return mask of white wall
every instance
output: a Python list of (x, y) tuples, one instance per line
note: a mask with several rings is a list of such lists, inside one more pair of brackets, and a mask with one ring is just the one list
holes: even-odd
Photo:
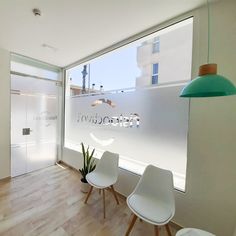
[[(216, 234), (218, 236), (232, 236), (234, 228), (236, 224), (236, 124), (236, 96), (228, 97), (191, 99), (189, 129), (188, 150), (187, 186), (186, 193), (176, 192), (176, 212), (174, 221), (183, 226), (188, 227), (196, 227), (204, 229)], [(211, 7), (211, 61), (218, 63), (219, 69), (219, 74), (223, 74), (236, 84), (236, 71), (235, 67), (236, 57), (236, 13), (236, 0), (225, 0), (218, 2)], [(206, 62), (207, 40), (207, 26), (206, 9), (201, 9), (194, 12), (194, 39), (193, 62), (193, 77), (197, 75), (198, 66)], [(117, 190), (126, 196), (131, 192), (138, 180), (137, 176), (121, 169), (118, 183), (116, 186)], [(72, 151), (64, 149), (63, 160), (68, 163), (77, 167), (82, 163), (78, 154)]]
[[(236, 137), (236, 96), (199, 99), (191, 99), (189, 131), (189, 140), (187, 182), (187, 191), (185, 195), (176, 192), (176, 197), (177, 207), (175, 220), (185, 226), (190, 226), (201, 227), (215, 233), (220, 236), (232, 236), (234, 227), (236, 224), (236, 147), (235, 143)], [(236, 0), (224, 0), (217, 3), (210, 8), (211, 18), (211, 42), (210, 61), (218, 63), (218, 72), (231, 80), (236, 86), (236, 72), (235, 68), (236, 54), (236, 49), (235, 45), (236, 39)], [(195, 43), (193, 62), (194, 69), (193, 74), (197, 74), (197, 68), (199, 64), (205, 63), (206, 59), (207, 32), (206, 17), (206, 11), (202, 9), (199, 13), (199, 22), (196, 22), (198, 30), (194, 35), (194, 45)]]
[(0, 179), (10, 176), (10, 54), (7, 50), (0, 49)]

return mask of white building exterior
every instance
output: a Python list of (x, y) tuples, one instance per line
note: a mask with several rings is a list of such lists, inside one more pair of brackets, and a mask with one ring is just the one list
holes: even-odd
[[(141, 71), (141, 76), (136, 78), (136, 87), (148, 86), (155, 83), (161, 84), (169, 82), (173, 82), (185, 80), (190, 80), (191, 76), (191, 72), (192, 54), (188, 52), (192, 50), (192, 26), (188, 21), (188, 23), (177, 28), (177, 29), (165, 31), (165, 30), (160, 33), (156, 35), (156, 37), (148, 40), (142, 43), (137, 49), (137, 64)], [(158, 71), (155, 71), (153, 64), (158, 64)], [(153, 80), (153, 76), (157, 75), (158, 81)]]

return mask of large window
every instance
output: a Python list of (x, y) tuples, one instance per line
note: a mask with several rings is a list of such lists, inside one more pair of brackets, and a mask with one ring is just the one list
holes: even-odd
[[(174, 175), (174, 181), (175, 187), (181, 190), (185, 190), (187, 154), (188, 111), (189, 107), (188, 100), (179, 98), (179, 94), (186, 82), (191, 79), (192, 39), (192, 18), (181, 22), (147, 36), (71, 69), (67, 70), (66, 86), (65, 143), (65, 147), (75, 150), (81, 151), (80, 143), (83, 142), (96, 150), (96, 155), (98, 159), (106, 149), (120, 154), (120, 167), (140, 174), (149, 163), (172, 171)], [(158, 50), (154, 53), (154, 46)], [(161, 51), (159, 46), (161, 43)]]

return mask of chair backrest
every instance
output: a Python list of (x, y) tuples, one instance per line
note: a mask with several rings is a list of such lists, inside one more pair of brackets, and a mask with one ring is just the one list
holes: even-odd
[(173, 187), (173, 175), (171, 171), (162, 169), (154, 166), (152, 165), (148, 165), (145, 170), (142, 176), (133, 193), (134, 194), (135, 193), (152, 198), (164, 202), (170, 206), (173, 211), (173, 215), (175, 211), (174, 185)]
[(119, 154), (114, 153), (107, 151), (105, 151), (102, 156), (96, 167), (95, 171), (98, 172), (105, 174), (114, 178), (118, 178), (118, 172), (119, 158)]

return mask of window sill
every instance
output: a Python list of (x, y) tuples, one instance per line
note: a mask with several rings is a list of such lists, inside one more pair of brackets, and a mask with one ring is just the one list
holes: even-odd
[[(137, 175), (140, 176), (142, 175), (145, 169), (148, 164), (146, 163), (134, 160), (125, 156), (120, 155), (119, 164), (119, 168)], [(173, 175), (174, 182), (174, 186), (175, 190), (177, 190), (181, 192), (185, 192), (185, 176), (182, 174), (177, 173), (172, 171)], [(67, 142), (63, 147), (71, 150), (76, 151), (81, 153), (82, 152), (80, 144), (75, 144)], [(101, 150), (96, 149), (94, 155), (94, 156), (96, 159), (100, 159), (104, 151), (104, 150), (99, 149)]]

